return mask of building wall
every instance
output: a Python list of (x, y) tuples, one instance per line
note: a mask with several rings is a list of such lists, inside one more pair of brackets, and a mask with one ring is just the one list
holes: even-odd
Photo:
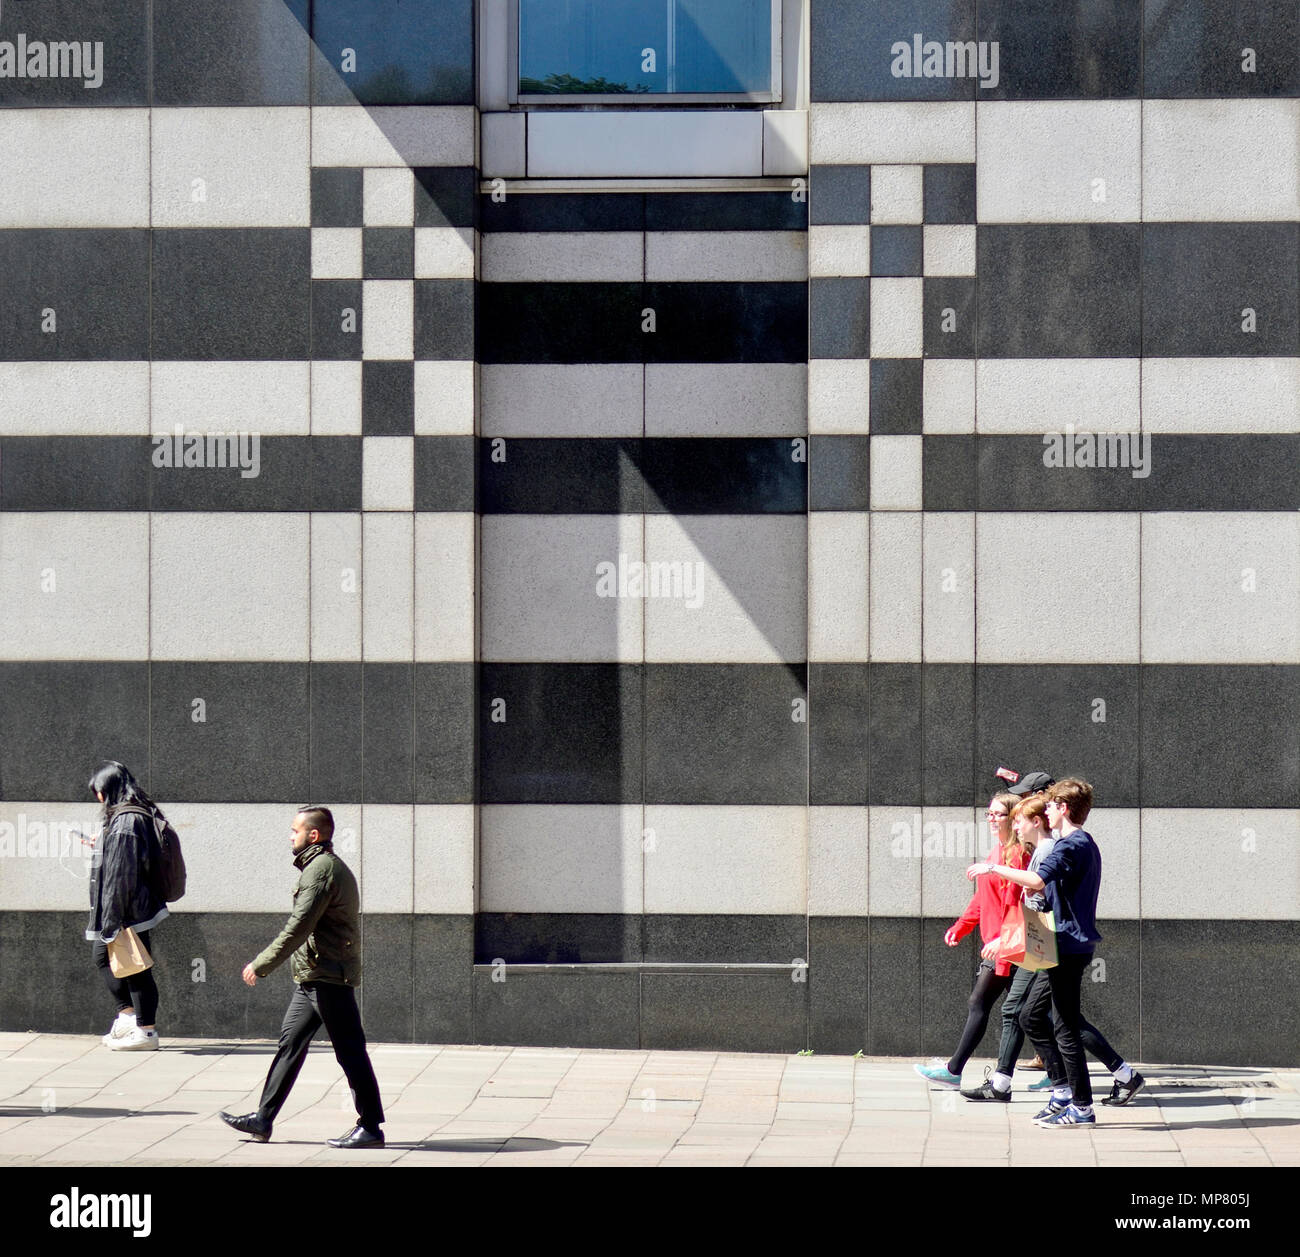
[[(124, 759), (166, 808), (184, 839), (192, 888), (158, 936), (163, 1026), (173, 1034), (274, 1034), (285, 983), (243, 987), (237, 972), (280, 926), (293, 882), (285, 832), (294, 806), (330, 803), (364, 896), (364, 1016), (373, 1039), (909, 1054), (951, 1050), (977, 956), (939, 943), (967, 897), (963, 866), (986, 853), (982, 812), (998, 764), (1088, 777), (1104, 864), (1100, 944), (1085, 1007), (1128, 1056), (1147, 1059), (1293, 1064), (1296, 994), (1259, 979), (1295, 960), (1300, 886), (1300, 15), (1294, 0), (1231, 15), (1209, 3), (783, 3), (784, 99), (771, 109), (512, 110), (504, 97), (506, 0), (413, 7), (393, 0), (82, 5), (9, 0), (0, 38), (104, 40), (104, 85), (0, 78), (0, 148), (19, 155), (0, 195), (0, 694), (1, 929), (6, 947), (33, 959), (0, 980), (0, 1025), (90, 1032), (107, 1011), (83, 943), (85, 868), (61, 834), (95, 818), (82, 786), (99, 758)], [(996, 41), (999, 81), (893, 75), (896, 42)], [(154, 436), (185, 431), (258, 433), (258, 471), (157, 467)], [(1141, 467), (1052, 466), (1044, 435), (1114, 434)]]

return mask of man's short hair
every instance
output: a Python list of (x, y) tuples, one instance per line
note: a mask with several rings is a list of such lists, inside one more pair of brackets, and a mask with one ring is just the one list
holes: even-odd
[(1073, 825), (1080, 826), (1085, 822), (1091, 810), (1093, 801), (1093, 792), (1090, 784), (1080, 779), (1066, 778), (1057, 782), (1046, 790), (1047, 799), (1061, 803), (1065, 808), (1068, 818)]
[(331, 843), (334, 831), (334, 819), (330, 810), (326, 807), (315, 805), (303, 805), (298, 810), (297, 814), (305, 817), (308, 831), (317, 830), (320, 834), (323, 843)]

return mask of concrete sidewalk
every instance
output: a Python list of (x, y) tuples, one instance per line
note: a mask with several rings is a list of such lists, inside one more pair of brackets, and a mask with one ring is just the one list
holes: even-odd
[[(1044, 1131), (1029, 1120), (1045, 1100), (1023, 1088), (1042, 1075), (1019, 1076), (1012, 1104), (970, 1103), (951, 1092), (933, 1090), (912, 1071), (912, 1059), (458, 1046), (370, 1045), (387, 1112), (385, 1150), (343, 1153), (322, 1145), (354, 1124), (350, 1097), (327, 1042), (314, 1047), (268, 1145), (249, 1142), (216, 1119), (220, 1109), (243, 1113), (255, 1107), (274, 1045), (264, 1041), (169, 1040), (155, 1053), (113, 1053), (88, 1036), (0, 1033), (0, 1165), (149, 1165), (242, 1166), (368, 1163), (407, 1166), (460, 1165), (988, 1165), (1263, 1166), (1300, 1165), (1300, 1070), (1142, 1065), (1149, 1086), (1127, 1109), (1100, 1108), (1094, 1130)], [(966, 1080), (979, 1080), (984, 1062), (971, 1062)], [(1094, 1072), (1094, 1086), (1107, 1095), (1110, 1079)]]

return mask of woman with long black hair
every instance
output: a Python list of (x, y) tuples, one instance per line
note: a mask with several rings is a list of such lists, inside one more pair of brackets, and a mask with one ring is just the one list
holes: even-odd
[[(109, 760), (96, 768), (88, 786), (104, 807), (103, 823), (90, 878), (90, 917), (85, 936), (93, 944), (92, 956), (117, 1007), (117, 1018), (102, 1042), (112, 1050), (139, 1051), (156, 1050), (159, 1044), (156, 1026), (158, 991), (151, 968), (120, 979), (112, 973), (107, 947), (123, 929), (132, 928), (152, 956), (151, 932), (169, 913), (156, 887), (161, 855), (154, 818), (162, 814), (124, 764)], [(126, 805), (145, 809), (150, 815), (122, 809)]]

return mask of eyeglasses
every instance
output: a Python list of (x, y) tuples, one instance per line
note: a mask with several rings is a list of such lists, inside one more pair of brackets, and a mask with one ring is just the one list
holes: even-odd
[(1009, 814), (1006, 812), (987, 810), (985, 814), (986, 818), (991, 819), (1005, 819)]

